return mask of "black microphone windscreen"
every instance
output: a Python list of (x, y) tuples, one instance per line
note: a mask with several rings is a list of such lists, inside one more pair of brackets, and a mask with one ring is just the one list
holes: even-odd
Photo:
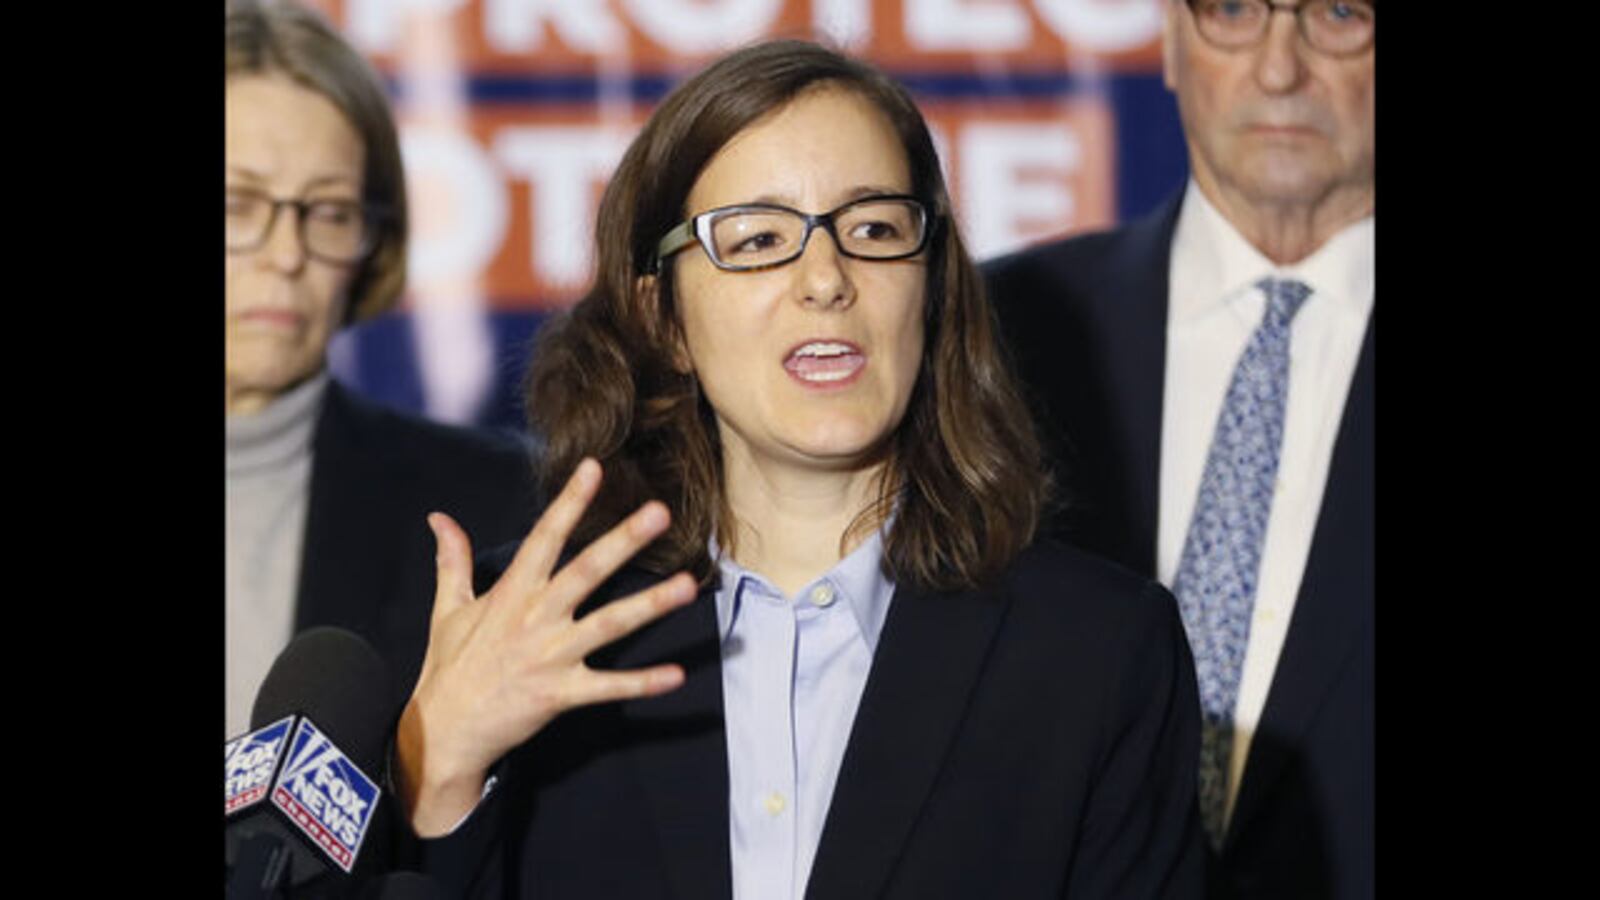
[(387, 664), (368, 642), (350, 631), (330, 626), (318, 626), (296, 635), (276, 660), (262, 682), (252, 713), (252, 731), (294, 713), (309, 717), (347, 757), (366, 773), (379, 773), (390, 731), (398, 708)]

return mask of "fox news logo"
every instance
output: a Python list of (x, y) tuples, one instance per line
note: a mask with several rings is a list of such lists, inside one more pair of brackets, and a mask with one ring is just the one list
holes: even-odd
[(266, 796), (293, 723), (292, 715), (229, 742), (225, 745), (225, 814), (231, 814), (257, 802)]
[(307, 719), (302, 719), (290, 745), (289, 758), (278, 778), (271, 799), (309, 838), (346, 871), (350, 871), (372, 818), (379, 796), (379, 788)]

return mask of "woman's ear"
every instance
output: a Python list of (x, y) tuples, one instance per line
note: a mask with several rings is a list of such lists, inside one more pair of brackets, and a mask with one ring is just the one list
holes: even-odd
[(674, 316), (669, 320), (661, 313), (660, 276), (655, 274), (645, 274), (637, 277), (635, 284), (636, 295), (641, 305), (651, 312), (651, 321), (660, 323), (666, 332), (660, 337), (669, 345), (669, 352), (674, 370), (683, 375), (693, 375), (693, 365), (684, 342), (682, 329)]

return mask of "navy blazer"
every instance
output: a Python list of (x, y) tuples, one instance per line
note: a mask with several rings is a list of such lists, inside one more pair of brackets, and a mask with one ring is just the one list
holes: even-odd
[[(1369, 322), (1334, 448), (1328, 481), (1291, 624), (1246, 765), (1236, 806), (1220, 856), (1211, 856), (1208, 879), (1213, 898), (1355, 898), (1373, 896), (1374, 724), (1374, 316)], [(1053, 533), (1153, 577), (1155, 568), (1170, 249), (1182, 194), (1149, 215), (1118, 230), (1046, 244), (986, 264), (987, 287), (1007, 342), (1064, 484), (1068, 503), (1055, 518)]]
[[(989, 588), (967, 591), (898, 590), (889, 610), (843, 759), (807, 889), (808, 898), (1192, 898), (1202, 891), (1203, 861), (1194, 790), (1198, 737), (1198, 703), (1192, 663), (1173, 599), (1160, 585), (1048, 540), (1028, 550)], [(601, 653), (592, 664), (625, 669), (674, 660), (686, 665), (686, 683), (665, 696), (570, 711), (505, 759), (496, 790), (456, 833), (422, 843), (422, 867), (463, 897), (727, 899), (731, 896), (728, 769), (714, 598), (708, 590), (696, 601)], [(651, 583), (649, 575), (627, 570), (595, 596), (615, 598)]]
[(314, 431), (311, 478), (295, 622), (296, 632), (318, 625), (334, 625), (354, 631), (369, 640), (392, 668), (397, 711), (414, 686), (426, 647), (435, 583), (435, 547), (424, 517), (431, 511), (443, 511), (459, 521), (478, 548), (492, 546), (524, 537), (536, 517), (533, 461), (528, 447), (503, 434), (450, 427), (378, 407), (330, 380)]

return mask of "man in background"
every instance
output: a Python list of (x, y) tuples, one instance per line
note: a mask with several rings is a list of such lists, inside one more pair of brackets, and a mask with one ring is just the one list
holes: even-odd
[(1163, 40), (1164, 81), (1177, 97), (1192, 175), (1184, 191), (1150, 215), (1119, 230), (1041, 246), (988, 265), (990, 292), (1042, 426), (1054, 446), (1069, 503), (1055, 521), (1056, 534), (1162, 580), (1178, 598), (1196, 661), (1203, 711), (1199, 806), (1210, 849), (1209, 896), (1217, 898), (1371, 897), (1374, 893), (1373, 578), (1374, 0), (1169, 0)]

